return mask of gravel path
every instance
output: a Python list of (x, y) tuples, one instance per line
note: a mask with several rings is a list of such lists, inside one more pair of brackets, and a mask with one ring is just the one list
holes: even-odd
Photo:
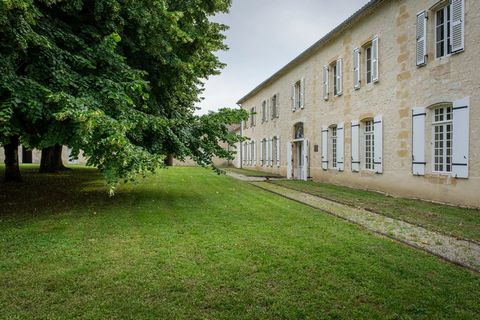
[(253, 182), (259, 182), (266, 181), (266, 178), (264, 177), (253, 177), (247, 176), (240, 174), (228, 171), (226, 171), (226, 175), (242, 181)]
[(285, 197), (305, 204), (362, 226), (372, 231), (379, 233), (417, 248), (421, 249), (438, 256), (444, 259), (476, 271), (480, 273), (480, 245), (475, 243), (444, 235), (418, 226), (364, 210), (355, 208), (322, 198), (266, 182), (247, 180), (252, 182), (253, 185)]

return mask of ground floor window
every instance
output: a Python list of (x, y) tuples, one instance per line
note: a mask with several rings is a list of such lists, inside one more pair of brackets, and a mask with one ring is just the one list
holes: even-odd
[(335, 126), (331, 127), (331, 147), (332, 153), (331, 151), (332, 157), (332, 168), (337, 168), (337, 128), (338, 127)]
[(434, 109), (432, 125), (433, 125), (433, 153), (434, 171), (438, 173), (450, 173), (452, 170), (452, 148), (453, 126), (452, 119), (453, 121), (452, 106), (442, 106)]
[(374, 121), (372, 120), (367, 120), (365, 123), (364, 137), (365, 141), (365, 169), (370, 170), (374, 170)]

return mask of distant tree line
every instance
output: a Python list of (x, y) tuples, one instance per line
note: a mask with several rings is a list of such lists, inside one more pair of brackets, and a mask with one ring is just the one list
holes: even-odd
[(21, 180), (17, 156), (19, 144), (32, 148), (42, 149), (41, 171), (62, 171), (61, 146), (68, 145), (76, 157), (82, 151), (88, 160), (88, 165), (97, 166), (112, 188), (122, 179), (129, 180), (140, 174), (152, 172), (173, 157), (181, 159), (190, 157), (202, 166), (212, 165), (212, 157), (232, 158), (232, 154), (220, 143), (235, 144), (240, 138), (229, 131), (227, 125), (239, 122), (247, 117), (245, 111), (228, 109), (202, 116), (193, 114), (206, 78), (219, 73), (223, 66), (214, 52), (226, 49), (223, 32), (228, 27), (211, 21), (212, 15), (228, 12), (231, 0), (223, 0), (3, 0), (0, 4), (0, 144), (5, 148), (5, 177), (7, 181)]

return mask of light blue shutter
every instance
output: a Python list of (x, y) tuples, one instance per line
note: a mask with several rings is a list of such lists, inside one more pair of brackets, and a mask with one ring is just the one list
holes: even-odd
[(378, 116), (374, 118), (374, 171), (377, 173), (383, 173), (383, 129), (382, 116)]
[(416, 65), (421, 66), (425, 65), (427, 61), (426, 59), (427, 55), (427, 11), (423, 11), (417, 14), (416, 23)]
[(352, 171), (355, 172), (359, 172), (360, 168), (359, 142), (359, 129), (360, 125), (358, 120), (354, 120), (352, 121), (351, 122), (351, 161)]
[(342, 68), (343, 66), (342, 59), (338, 59), (336, 62), (336, 69), (337, 73), (336, 77), (337, 85), (337, 95), (340, 96), (342, 95), (343, 91), (343, 73)]
[(327, 171), (328, 167), (328, 127), (323, 127), (322, 130), (322, 169)]
[(303, 164), (302, 171), (303, 169), (302, 176), (303, 180), (307, 181), (308, 180), (309, 166), (309, 140), (307, 139), (306, 138), (303, 142)]
[(359, 48), (355, 48), (353, 54), (353, 58), (354, 70), (353, 68), (354, 76), (354, 89), (356, 90), (360, 89), (361, 68), (360, 67), (360, 50)]
[(457, 178), (468, 178), (469, 172), (469, 97), (453, 102), (453, 132), (452, 155), (452, 175)]
[(372, 81), (374, 82), (378, 82), (379, 80), (379, 62), (378, 45), (379, 41), (378, 37), (375, 37), (372, 41)]
[(324, 100), (328, 100), (329, 96), (329, 72), (328, 67), (329, 66), (325, 65), (323, 67), (323, 96)]
[(300, 107), (302, 110), (305, 106), (305, 78), (302, 78), (300, 82)]
[(464, 21), (465, 9), (464, 0), (451, 0), (451, 13), (452, 19), (450, 27), (451, 28), (450, 32), (451, 36), (452, 48), (452, 52), (455, 53), (464, 50)]
[(418, 175), (422, 176), (425, 175), (425, 168), (426, 164), (425, 157), (425, 127), (426, 111), (424, 107), (412, 108), (412, 171), (413, 175)]
[(342, 122), (337, 124), (337, 167), (338, 171), (344, 171), (344, 123)]

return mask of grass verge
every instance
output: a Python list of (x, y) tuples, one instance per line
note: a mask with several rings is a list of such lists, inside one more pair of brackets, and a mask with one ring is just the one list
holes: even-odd
[(394, 197), (385, 195), (375, 192), (310, 181), (281, 180), (271, 182), (276, 184), (329, 199), (342, 203), (368, 210), (390, 217), (403, 220), (412, 223), (423, 226), (428, 229), (455, 236), (476, 241), (480, 241), (480, 210), (464, 208), (418, 200)]

